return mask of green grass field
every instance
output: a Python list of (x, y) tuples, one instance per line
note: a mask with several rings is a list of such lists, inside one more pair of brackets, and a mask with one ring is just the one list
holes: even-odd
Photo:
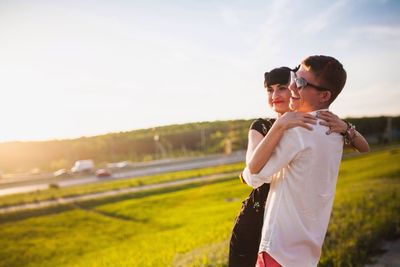
[[(123, 196), (116, 198), (89, 202), (27, 213), (2, 215), (0, 219), (0, 266), (141, 266), (226, 266), (228, 241), (235, 216), (240, 208), (242, 199), (250, 192), (250, 188), (240, 184), (235, 176), (222, 181), (199, 185), (183, 186), (178, 188)], [(381, 240), (400, 234), (400, 149), (390, 149), (383, 151), (347, 159), (342, 163), (333, 213), (324, 247), (320, 266), (362, 266), (370, 252), (375, 250)]]

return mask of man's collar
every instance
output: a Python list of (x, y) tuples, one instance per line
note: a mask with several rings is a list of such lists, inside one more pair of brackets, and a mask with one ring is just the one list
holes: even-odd
[(316, 116), (316, 114), (320, 111), (329, 111), (329, 109), (325, 108), (326, 109), (321, 109), (309, 112), (306, 113), (313, 115), (314, 116)]

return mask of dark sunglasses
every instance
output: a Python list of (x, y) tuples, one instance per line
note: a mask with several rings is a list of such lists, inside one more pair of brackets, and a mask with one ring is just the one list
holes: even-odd
[(308, 82), (308, 81), (301, 77), (297, 77), (296, 73), (293, 71), (291, 71), (291, 75), (290, 84), (295, 83), (296, 87), (300, 89), (302, 89), (306, 87), (306, 86), (310, 86), (313, 87), (319, 91), (329, 91), (329, 89), (324, 88), (320, 86), (318, 86)]

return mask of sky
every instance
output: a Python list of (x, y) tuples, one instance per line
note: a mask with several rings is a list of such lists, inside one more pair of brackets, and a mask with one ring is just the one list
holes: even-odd
[(263, 73), (275, 67), (285, 66), (294, 67), (309, 55), (330, 55), (342, 62), (348, 74), (347, 84), (330, 109), (341, 117), (399, 115), (400, 75), (397, 68), (400, 63), (400, 0), (350, 0), (328, 1), (273, 0), (269, 1), (207, 0), (202, 1), (188, 0), (111, 1), (95, 0), (47, 0), (0, 0), (0, 142), (72, 138), (189, 122), (255, 118), (275, 116), (267, 105), (263, 82)]

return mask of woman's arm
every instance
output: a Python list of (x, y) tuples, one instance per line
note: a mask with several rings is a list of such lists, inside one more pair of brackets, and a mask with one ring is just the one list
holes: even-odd
[[(310, 130), (313, 128), (308, 124), (316, 124), (316, 118), (310, 114), (298, 112), (287, 112), (279, 118), (275, 122), (265, 137), (264, 136), (260, 142), (259, 140), (257, 145), (255, 141), (250, 147), (250, 133), (249, 136), (249, 148), (246, 155), (246, 164), (251, 174), (257, 174), (267, 162), (276, 146), (279, 142), (282, 137), (285, 130), (298, 126), (300, 126)], [(256, 136), (254, 139), (258, 140)]]
[[(316, 117), (320, 118), (326, 122), (321, 121), (320, 124), (328, 127), (331, 129), (326, 133), (329, 134), (332, 132), (341, 133), (341, 134), (345, 133), (348, 129), (349, 124), (342, 120), (336, 115), (329, 111), (320, 111)], [(354, 131), (350, 137), (350, 143), (346, 145), (352, 148), (361, 153), (369, 152), (370, 148), (368, 143), (364, 137), (358, 131), (354, 130)]]
[(354, 135), (351, 139), (350, 146), (351, 147), (357, 151), (361, 153), (365, 153), (370, 151), (369, 145), (367, 141), (362, 134), (355, 130)]

